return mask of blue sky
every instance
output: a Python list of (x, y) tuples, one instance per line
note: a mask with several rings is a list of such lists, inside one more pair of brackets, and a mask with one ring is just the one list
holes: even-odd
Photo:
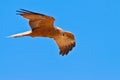
[[(1, 42), (0, 47), (0, 80), (120, 80), (120, 1), (118, 0), (58, 0), (21, 0), (1, 0), (0, 3), (0, 15), (1, 29), (0, 34), (0, 38)], [(76, 46), (69, 54), (69, 55), (63, 57), (59, 55), (59, 51), (58, 48), (55, 43), (52, 39), (44, 38), (38, 38), (24, 37), (15, 39), (13, 38), (7, 38), (5, 37), (16, 33), (17, 33), (26, 31), (30, 29), (27, 20), (23, 18), (20, 16), (16, 15), (16, 10), (20, 9), (21, 8), (26, 9), (37, 12), (46, 14), (52, 16), (56, 18), (55, 25), (60, 27), (65, 30), (73, 32), (75, 36), (76, 40)]]

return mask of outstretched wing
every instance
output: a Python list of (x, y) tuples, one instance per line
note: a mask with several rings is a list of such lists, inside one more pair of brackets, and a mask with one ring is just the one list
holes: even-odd
[(60, 51), (60, 53), (62, 56), (67, 55), (69, 51), (71, 51), (74, 46), (75, 48), (75, 40), (73, 34), (69, 32), (64, 32), (63, 35), (59, 36), (56, 36), (54, 39), (59, 47)]
[(53, 17), (42, 14), (30, 11), (23, 9), (19, 9), (21, 10), (17, 10), (18, 14), (24, 17), (25, 19), (26, 17), (29, 21), (29, 23), (32, 29), (33, 29), (41, 27), (47, 27), (48, 28), (53, 27), (53, 24), (55, 20)]

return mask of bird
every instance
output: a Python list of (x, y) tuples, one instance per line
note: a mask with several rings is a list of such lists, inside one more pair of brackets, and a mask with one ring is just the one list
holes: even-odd
[(24, 32), (16, 34), (14, 34), (8, 37), (16, 38), (25, 36), (29, 36), (33, 38), (36, 37), (45, 37), (53, 39), (58, 46), (59, 50), (59, 54), (63, 56), (68, 54), (75, 46), (76, 45), (75, 38), (73, 34), (74, 33), (68, 32), (70, 31), (65, 31), (60, 28), (56, 26), (54, 26), (54, 24), (55, 18), (47, 15), (31, 11), (24, 9), (18, 9), (20, 10), (16, 10), (17, 14), (28, 20), (30, 28), (31, 28), (31, 30)]

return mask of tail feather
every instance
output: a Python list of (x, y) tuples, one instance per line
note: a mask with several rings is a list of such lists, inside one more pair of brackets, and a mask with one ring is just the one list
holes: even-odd
[(32, 31), (28, 31), (24, 32), (12, 35), (7, 37), (8, 38), (16, 38), (24, 36), (28, 36), (31, 32)]

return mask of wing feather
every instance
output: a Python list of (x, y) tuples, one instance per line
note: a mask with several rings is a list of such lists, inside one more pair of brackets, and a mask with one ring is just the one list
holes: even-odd
[(31, 29), (42, 28), (40, 27), (49, 28), (53, 28), (55, 19), (53, 17), (49, 16), (39, 13), (33, 12), (28, 10), (22, 9), (18, 10), (17, 9), (18, 14), (29, 20), (29, 24), (31, 28)]

